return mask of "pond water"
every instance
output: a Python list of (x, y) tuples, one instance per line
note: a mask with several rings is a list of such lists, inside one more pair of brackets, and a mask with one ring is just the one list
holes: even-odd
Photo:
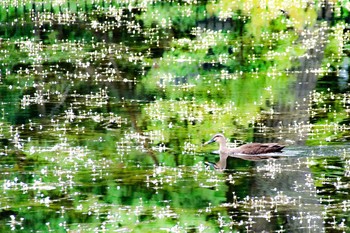
[[(350, 232), (350, 138), (349, 39), (350, 5), (344, 1), (321, 1), (315, 4), (307, 2), (273, 1), (268, 3), (244, 1), (130, 1), (73, 0), (45, 1), (20, 0), (0, 2), (0, 221), (0, 232)], [(202, 146), (204, 142), (219, 132), (224, 134), (232, 147), (251, 142), (275, 142), (287, 145), (279, 158), (253, 161), (228, 157), (226, 170), (212, 170), (205, 162), (218, 162), (217, 145)]]

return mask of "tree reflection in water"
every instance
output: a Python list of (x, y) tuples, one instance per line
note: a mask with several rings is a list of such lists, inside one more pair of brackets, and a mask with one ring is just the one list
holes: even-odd
[[(348, 71), (346, 60), (350, 40), (347, 26), (349, 10), (347, 3), (339, 1), (322, 1), (316, 4), (275, 1), (271, 3), (239, 1), (85, 1), (24, 1), (1, 1), (0, 6), (0, 100), (0, 132), (1, 232), (15, 231), (90, 232), (142, 232), (159, 231), (182, 232), (227, 232), (231, 231), (300, 232), (349, 231), (348, 217), (349, 213), (348, 185), (349, 169), (349, 91), (343, 77), (341, 87), (338, 83), (338, 73), (345, 78)], [(218, 131), (222, 132), (236, 144), (251, 142), (278, 142), (290, 145), (280, 158), (259, 160), (228, 158), (227, 168), (223, 172), (207, 169), (203, 161), (215, 162), (218, 158), (207, 153), (212, 149), (202, 147), (202, 141)]]

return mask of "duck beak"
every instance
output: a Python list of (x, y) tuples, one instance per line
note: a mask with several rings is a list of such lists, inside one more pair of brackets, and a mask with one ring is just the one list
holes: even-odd
[(213, 139), (212, 139), (208, 141), (203, 144), (203, 146), (210, 144), (216, 141)]

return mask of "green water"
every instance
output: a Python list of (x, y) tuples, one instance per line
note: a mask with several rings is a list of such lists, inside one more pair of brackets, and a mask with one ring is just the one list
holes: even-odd
[[(350, 228), (349, 217), (350, 166), (349, 121), (350, 91), (348, 83), (349, 69), (349, 4), (342, 1), (310, 4), (275, 1), (269, 3), (241, 1), (72, 1), (22, 1), (1, 1), (0, 9), (0, 232), (312, 232), (348, 232)], [(286, 145), (281, 158), (256, 161), (229, 158), (225, 171), (210, 170), (204, 162), (218, 162), (219, 156), (211, 152), (218, 149), (218, 145), (202, 146), (217, 132), (223, 133), (232, 147), (251, 142), (276, 142)]]

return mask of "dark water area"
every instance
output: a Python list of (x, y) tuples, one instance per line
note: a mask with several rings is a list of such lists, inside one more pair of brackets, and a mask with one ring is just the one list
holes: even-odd
[[(349, 4), (343, 1), (323, 1), (316, 3), (291, 3), (287, 1), (256, 2), (238, 1), (118, 1), (85, 0), (37, 1), (22, 0), (0, 2), (0, 211), (0, 232), (349, 232), (350, 151), (349, 36)], [(216, 163), (219, 159), (217, 144), (202, 146), (216, 133), (225, 134), (229, 148), (252, 142), (268, 143), (275, 142), (286, 146), (282, 153), (268, 159), (248, 159), (244, 157), (228, 157), (225, 170), (214, 170), (206, 162)]]

